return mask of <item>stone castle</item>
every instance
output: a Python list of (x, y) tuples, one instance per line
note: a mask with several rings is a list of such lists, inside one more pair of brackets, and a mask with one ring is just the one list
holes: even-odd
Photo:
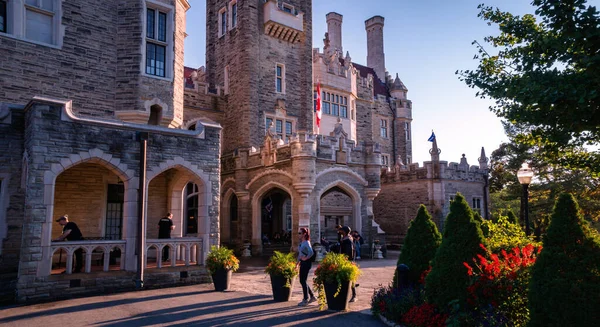
[[(293, 0), (207, 0), (206, 68), (192, 69), (183, 65), (187, 0), (117, 0), (106, 3), (74, 0), (29, 1), (0, 1), (0, 56), (8, 59), (0, 62), (0, 234), (1, 292), (23, 302), (139, 287), (156, 287), (209, 281), (202, 261), (211, 245), (225, 244), (238, 248), (248, 242), (254, 256), (269, 253), (263, 239), (309, 226), (315, 239), (335, 237), (334, 225), (349, 225), (367, 238), (366, 253), (371, 252), (371, 241), (401, 238), (420, 204), (425, 203), (441, 226), (451, 197), (459, 190), (485, 215), (487, 200), (487, 160), (483, 151), (477, 167), (440, 161), (437, 142), (433, 142), (432, 159), (422, 167), (412, 162), (411, 105), (404, 83), (386, 73), (383, 38), (384, 17), (376, 16), (365, 21), (368, 43), (367, 66), (354, 63), (342, 47), (342, 14), (329, 13), (323, 49), (312, 49), (312, 1)], [(65, 213), (81, 227), (85, 241), (53, 242), (62, 230), (54, 220)], [(157, 221), (168, 212), (174, 213), (173, 239), (157, 239)], [(73, 256), (78, 248), (84, 251), (85, 273), (73, 274)], [(315, 124), (315, 100), (320, 89), (322, 116), (320, 127)], [(159, 254), (165, 246), (172, 253), (171, 260), (163, 263)], [(30, 11), (37, 19), (23, 20)]]

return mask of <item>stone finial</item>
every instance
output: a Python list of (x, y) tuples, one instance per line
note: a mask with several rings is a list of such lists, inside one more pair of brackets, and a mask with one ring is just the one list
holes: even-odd
[(346, 51), (346, 54), (344, 59), (344, 63), (347, 68), (351, 62), (351, 58), (349, 54), (349, 51)]
[(469, 165), (465, 156), (465, 154), (462, 154), (462, 159), (461, 157), (460, 162), (458, 166), (459, 170), (469, 171)]
[(478, 158), (479, 166), (480, 169), (488, 169), (488, 164), (489, 158), (485, 156), (487, 155), (485, 153), (484, 147), (482, 147), (480, 157)]
[(323, 40), (324, 44), (324, 45), (323, 49), (325, 54), (326, 50), (327, 49), (330, 47), (330, 43), (329, 34), (330, 33), (326, 32)]

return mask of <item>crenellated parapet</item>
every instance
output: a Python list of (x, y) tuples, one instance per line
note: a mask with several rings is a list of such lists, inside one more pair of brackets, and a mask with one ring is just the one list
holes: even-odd
[[(432, 179), (436, 176), (440, 179), (451, 181), (474, 182), (479, 182), (483, 183), (489, 171), (487, 168), (482, 168), (474, 165), (470, 166), (466, 163), (466, 159), (463, 154), (462, 163), (441, 161), (435, 166), (433, 161), (425, 161), (421, 167), (418, 163), (413, 163), (408, 165), (398, 164), (388, 169), (382, 169), (381, 180), (383, 184), (401, 182)], [(438, 167), (437, 174), (435, 174), (434, 167)]]

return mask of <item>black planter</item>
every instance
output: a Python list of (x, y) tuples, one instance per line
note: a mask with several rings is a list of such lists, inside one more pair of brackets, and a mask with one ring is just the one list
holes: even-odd
[(215, 288), (216, 291), (224, 291), (228, 289), (229, 289), (232, 275), (232, 271), (230, 270), (222, 269), (218, 269), (212, 274), (211, 275)]
[(341, 282), (341, 288), (339, 293), (335, 298), (334, 295), (337, 290), (338, 285), (337, 282), (329, 283), (324, 283), (324, 289), (326, 297), (328, 309), (330, 310), (343, 311), (348, 309), (349, 298), (351, 293), (349, 292), (350, 288), (351, 282)]
[(274, 301), (279, 302), (285, 302), (290, 300), (292, 294), (292, 290), (295, 282), (295, 277), (289, 281), (289, 287), (286, 287), (287, 279), (282, 276), (270, 275), (273, 295)]

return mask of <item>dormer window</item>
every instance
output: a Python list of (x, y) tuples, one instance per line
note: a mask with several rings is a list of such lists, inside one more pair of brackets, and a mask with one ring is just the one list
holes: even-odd
[(294, 7), (291, 5), (284, 3), (282, 5), (282, 10), (285, 12), (292, 14), (294, 14)]

